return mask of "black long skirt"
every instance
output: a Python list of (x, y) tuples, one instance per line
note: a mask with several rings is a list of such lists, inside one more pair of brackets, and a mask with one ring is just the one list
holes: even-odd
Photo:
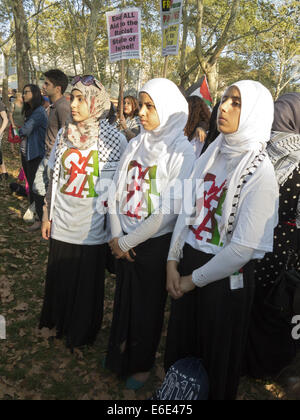
[(155, 356), (160, 339), (163, 325), (165, 304), (167, 296), (166, 287), (166, 266), (171, 237), (171, 233), (147, 241), (135, 248), (136, 255), (134, 264), (122, 259), (117, 262), (117, 278), (113, 318), (106, 361), (106, 367), (118, 375), (123, 376), (131, 375), (140, 372), (147, 372), (154, 366)]
[(91, 246), (70, 244), (51, 239), (44, 300), (39, 327), (56, 328), (58, 338), (66, 337), (66, 346), (72, 348), (88, 344), (93, 344), (101, 327), (103, 315), (104, 287), (106, 257), (107, 251), (107, 244)]
[[(230, 287), (230, 279), (226, 278), (202, 288), (197, 288), (188, 293), (178, 300), (172, 300), (171, 312), (168, 330), (165, 359), (165, 367), (166, 371), (176, 361), (189, 356), (193, 356), (202, 359), (209, 377), (210, 387), (210, 400), (235, 400), (240, 378), (243, 356), (245, 347), (254, 292), (254, 272), (253, 263), (249, 262), (243, 269), (244, 281), (244, 288), (232, 291)], [(181, 275), (189, 275), (196, 269), (208, 262), (213, 256), (197, 251), (190, 246), (185, 244), (183, 258), (179, 268)]]

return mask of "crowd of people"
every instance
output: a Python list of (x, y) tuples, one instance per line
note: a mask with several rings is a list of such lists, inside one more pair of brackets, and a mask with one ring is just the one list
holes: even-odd
[[(291, 362), (297, 351), (297, 341), (291, 337), (292, 319), (295, 314), (294, 296), (300, 285), (299, 263), (300, 193), (300, 93), (286, 93), (274, 102), (268, 89), (258, 82), (248, 80), (238, 81), (226, 89), (219, 103), (211, 110), (199, 96), (185, 97), (174, 83), (164, 78), (151, 79), (140, 90), (138, 98), (125, 96), (123, 115), (117, 115), (105, 87), (94, 76), (76, 76), (72, 81), (69, 99), (65, 95), (69, 80), (61, 70), (46, 71), (42, 90), (36, 85), (26, 85), (11, 106), (7, 117), (4, 106), (0, 102), (0, 140), (10, 121), (10, 143), (19, 138), (22, 165), (28, 184), (30, 205), (34, 203), (37, 219), (29, 230), (41, 229), (43, 238), (49, 241), (49, 255), (44, 298), (39, 327), (57, 330), (57, 338), (64, 338), (69, 349), (93, 344), (101, 328), (105, 295), (104, 289), (106, 270), (114, 274), (116, 283), (113, 316), (104, 367), (125, 380), (125, 388), (137, 390), (146, 383), (155, 364), (156, 354), (161, 337), (168, 294), (172, 297), (164, 359), (166, 372), (178, 361), (191, 357), (201, 360), (209, 380), (209, 400), (232, 400), (236, 398), (241, 375), (245, 374), (259, 378), (277, 374)], [(278, 290), (278, 280), (289, 295), (287, 318), (272, 318), (272, 327), (266, 322), (273, 314), (266, 297)], [(293, 285), (281, 279), (287, 270), (294, 270)], [(8, 176), (1, 154), (2, 179)]]

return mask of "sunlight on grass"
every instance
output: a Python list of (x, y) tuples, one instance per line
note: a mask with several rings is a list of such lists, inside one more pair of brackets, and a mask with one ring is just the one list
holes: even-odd
[(265, 384), (265, 389), (269, 392), (275, 397), (279, 399), (281, 399), (285, 398), (286, 395), (285, 394), (280, 387), (275, 384), (267, 384), (266, 386)]
[(21, 211), (22, 210), (18, 209), (12, 207), (8, 207), (8, 210), (13, 213), (20, 217), (22, 216)]

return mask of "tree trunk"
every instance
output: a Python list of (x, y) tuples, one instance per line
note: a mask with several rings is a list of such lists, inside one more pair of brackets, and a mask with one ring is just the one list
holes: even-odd
[(17, 70), (18, 84), (18, 90), (22, 91), (23, 87), (30, 82), (30, 65), (29, 56), (30, 44), (28, 34), (28, 30), (27, 23), (22, 0), (12, 0), (12, 8), (14, 17), (15, 27), (16, 51)]
[(183, 9), (183, 34), (181, 50), (180, 63), (180, 67), (179, 72), (181, 81), (180, 82), (180, 86), (184, 89), (185, 89), (188, 81), (188, 77), (185, 77), (185, 71), (186, 51), (187, 43), (188, 29), (189, 21), (187, 9), (188, 9), (189, 1), (190, 0), (186, 0)]
[(206, 68), (206, 72), (207, 80), (209, 87), (210, 92), (213, 100), (213, 104), (215, 104), (217, 99), (218, 85), (218, 73), (217, 64), (215, 64), (212, 66), (207, 65)]
[(77, 75), (76, 62), (75, 56), (75, 52), (73, 44), (73, 42), (71, 43), (72, 55), (72, 60), (74, 72), (74, 75)]
[(80, 45), (78, 41), (77, 35), (76, 34), (76, 30), (75, 33), (75, 42), (77, 49), (80, 60), (82, 71), (80, 72), (86, 74), (85, 68), (85, 64), (81, 53)]
[(97, 76), (98, 80), (103, 82), (101, 74), (101, 71), (98, 59), (97, 58), (95, 51), (94, 53), (94, 61), (96, 64), (96, 68)]
[(86, 42), (85, 55), (85, 74), (93, 74), (95, 67), (95, 59), (94, 52), (95, 48), (94, 46), (97, 35), (97, 26), (99, 18), (99, 14), (101, 5), (101, 1), (97, 0), (92, 0), (88, 1), (84, 1), (90, 10), (90, 16), (88, 25), (88, 30)]
[(31, 69), (32, 79), (31, 77), (32, 82), (38, 85), (38, 82), (39, 78), (37, 70), (34, 63), (34, 60), (32, 56), (31, 52), (29, 52), (30, 65)]
[(2, 99), (7, 108), (8, 108), (9, 104), (8, 93), (8, 87), (9, 69), (9, 54), (8, 54), (3, 51), (4, 63), (4, 75), (2, 85)]
[(197, 0), (197, 9), (196, 28), (196, 52), (198, 59), (201, 65), (201, 63), (200, 59), (203, 55), (202, 48), (202, 25), (203, 21), (204, 5), (204, 1), (202, 0)]

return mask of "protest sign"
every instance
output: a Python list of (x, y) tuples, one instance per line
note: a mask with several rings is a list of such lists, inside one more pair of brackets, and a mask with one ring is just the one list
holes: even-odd
[(126, 8), (128, 9), (119, 10), (106, 13), (107, 24), (109, 45), (109, 57), (111, 62), (128, 59), (141, 59), (141, 13), (139, 8)]
[(182, 10), (183, 0), (161, 0), (161, 15), (162, 37), (162, 56), (174, 55), (178, 55), (179, 43), (179, 32), (182, 15)]

